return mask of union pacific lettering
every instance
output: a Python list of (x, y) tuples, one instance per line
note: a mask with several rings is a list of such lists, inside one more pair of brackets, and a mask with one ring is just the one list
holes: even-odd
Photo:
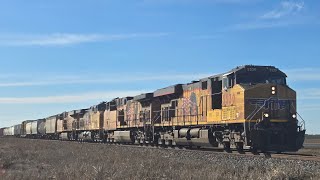
[(263, 106), (264, 109), (279, 110), (284, 109), (288, 107), (293, 103), (295, 103), (295, 100), (285, 99), (266, 99), (260, 98), (262, 99), (247, 99), (247, 101), (251, 104), (249, 105), (261, 107)]

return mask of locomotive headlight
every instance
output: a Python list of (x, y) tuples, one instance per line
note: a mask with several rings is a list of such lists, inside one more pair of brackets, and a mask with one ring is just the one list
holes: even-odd
[(273, 86), (271, 88), (272, 92), (271, 90), (272, 95), (276, 95), (276, 88), (277, 87)]
[(269, 117), (269, 114), (268, 113), (264, 113), (264, 117), (267, 118)]
[(292, 117), (294, 119), (296, 119), (297, 115), (296, 117), (296, 114), (293, 114)]

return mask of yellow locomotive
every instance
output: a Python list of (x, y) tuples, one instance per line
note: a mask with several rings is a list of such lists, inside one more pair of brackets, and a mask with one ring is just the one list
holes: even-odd
[(67, 112), (47, 118), (47, 138), (59, 138), (63, 140), (94, 141), (102, 141), (106, 143), (149, 144), (160, 146), (195, 147), (211, 147), (222, 148), (226, 150), (235, 149), (242, 151), (246, 149), (253, 151), (272, 152), (297, 151), (303, 147), (305, 132), (304, 121), (299, 122), (296, 106), (296, 92), (289, 87), (286, 82), (286, 74), (272, 66), (260, 66), (247, 65), (234, 68), (228, 72), (201, 79), (187, 84), (178, 84), (148, 93), (130, 97), (117, 98), (107, 102), (103, 102), (89, 108)]

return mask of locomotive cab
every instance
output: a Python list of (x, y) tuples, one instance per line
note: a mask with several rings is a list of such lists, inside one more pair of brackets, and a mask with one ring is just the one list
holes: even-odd
[(296, 151), (303, 146), (305, 132), (304, 127), (304, 122), (300, 123), (297, 118), (296, 101), (296, 92), (289, 87), (286, 83), (286, 74), (274, 67), (270, 66), (246, 66), (223, 76), (222, 83), (223, 93), (233, 92), (231, 90), (237, 87), (243, 89), (244, 97), (243, 101), (244, 133), (246, 145), (257, 150), (266, 151), (275, 151), (279, 152), (284, 151)]

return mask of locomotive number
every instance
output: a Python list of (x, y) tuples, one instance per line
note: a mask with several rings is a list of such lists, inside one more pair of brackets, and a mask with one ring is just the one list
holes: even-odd
[(257, 71), (257, 68), (247, 68), (247, 71), (252, 72)]
[(234, 104), (235, 102), (235, 94), (224, 94), (223, 97), (223, 101), (225, 106), (230, 106)]
[(270, 72), (277, 72), (277, 69), (270, 69)]

